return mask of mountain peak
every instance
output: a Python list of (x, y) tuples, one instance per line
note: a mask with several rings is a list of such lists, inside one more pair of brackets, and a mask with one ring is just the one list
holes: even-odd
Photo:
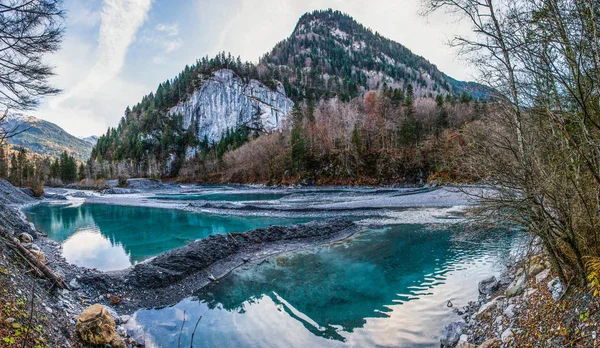
[(449, 79), (433, 64), (424, 58), (413, 53), (403, 45), (387, 38), (355, 21), (350, 15), (329, 9), (310, 12), (303, 15), (290, 36), (276, 45), (271, 52), (261, 59), (261, 63), (278, 71), (286, 79), (297, 86), (288, 86), (286, 91), (296, 99), (305, 98), (307, 92), (317, 98), (337, 95), (346, 100), (360, 95), (365, 91), (378, 89), (386, 85), (393, 88), (407, 89), (408, 85), (412, 85), (415, 95), (420, 96), (443, 94), (459, 94), (464, 91), (463, 84), (454, 83), (459, 81)]

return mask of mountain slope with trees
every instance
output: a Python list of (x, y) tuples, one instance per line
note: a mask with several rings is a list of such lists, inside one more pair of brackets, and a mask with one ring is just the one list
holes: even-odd
[(6, 141), (16, 148), (26, 148), (31, 152), (44, 156), (57, 157), (66, 151), (78, 161), (85, 162), (89, 157), (94, 145), (87, 141), (78, 138), (68, 133), (60, 127), (53, 123), (30, 116), (19, 114), (12, 114), (7, 117), (6, 122), (1, 125), (2, 128), (15, 134)]
[[(198, 94), (207, 83), (225, 75), (222, 71), (232, 71), (233, 77), (248, 85), (258, 83), (278, 94), (289, 97), (312, 121), (316, 106), (323, 101), (335, 100), (341, 103), (353, 103), (364, 98), (371, 90), (385, 94), (380, 99), (390, 111), (372, 112), (385, 118), (394, 117), (389, 126), (389, 143), (396, 149), (402, 144), (417, 144), (431, 135), (432, 128), (438, 136), (445, 121), (433, 127), (431, 119), (436, 103), (454, 107), (456, 103), (465, 105), (486, 97), (488, 92), (478, 84), (457, 81), (447, 76), (425, 59), (412, 53), (405, 47), (365, 28), (349, 16), (338, 11), (327, 10), (308, 13), (301, 17), (291, 36), (278, 44), (256, 64), (245, 63), (229, 54), (221, 53), (213, 58), (206, 57), (185, 68), (178, 76), (160, 84), (156, 91), (144, 97), (141, 102), (125, 110), (125, 114), (116, 128), (110, 128), (98, 141), (92, 152), (88, 167), (92, 177), (99, 178), (126, 176), (184, 176), (190, 179), (206, 178), (206, 174), (223, 170), (223, 156), (265, 132), (255, 127), (242, 126), (224, 129), (220, 136), (205, 137), (200, 134), (211, 134), (188, 120), (207, 119), (201, 115), (211, 109), (226, 109), (233, 114), (242, 114), (236, 105), (223, 106), (203, 105), (195, 100), (203, 100)], [(276, 116), (278, 129), (285, 132), (299, 125), (297, 116), (287, 115), (287, 121)], [(183, 103), (192, 104), (193, 116), (175, 112)], [(266, 101), (260, 101), (271, 108), (283, 103)], [(414, 103), (428, 106), (412, 113)], [(399, 172), (395, 172), (394, 178), (405, 177)], [(256, 110), (255, 118), (265, 111)], [(414, 141), (398, 139), (412, 137)], [(366, 125), (361, 122), (357, 129)], [(420, 131), (423, 126), (427, 132)]]

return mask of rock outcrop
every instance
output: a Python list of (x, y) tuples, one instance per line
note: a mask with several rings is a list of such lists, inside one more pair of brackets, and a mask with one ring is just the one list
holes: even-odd
[[(258, 132), (268, 132), (278, 129), (289, 114), (294, 104), (292, 100), (287, 97), (282, 84), (278, 83), (273, 90), (257, 80), (245, 81), (230, 70), (222, 69), (215, 72), (205, 80), (199, 90), (195, 91), (187, 100), (170, 109), (169, 114), (174, 115), (179, 114), (183, 116), (183, 125), (185, 129), (195, 129), (199, 140), (218, 141), (229, 130), (235, 130), (243, 126)], [(195, 150), (190, 148), (188, 155), (194, 154)]]

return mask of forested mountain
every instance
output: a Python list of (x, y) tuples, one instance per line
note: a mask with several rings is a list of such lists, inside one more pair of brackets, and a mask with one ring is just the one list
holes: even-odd
[(326, 10), (309, 13), (302, 16), (290, 37), (276, 45), (271, 52), (261, 58), (260, 63), (266, 65), (273, 73), (273, 78), (282, 81), (289, 96), (293, 99), (314, 98), (338, 96), (343, 100), (348, 100), (367, 90), (380, 89), (385, 83), (390, 87), (404, 89), (411, 83), (416, 97), (450, 93), (459, 96), (464, 90), (478, 97), (485, 97), (485, 89), (476, 84), (467, 84), (448, 77), (435, 66), (424, 58), (414, 54), (401, 44), (388, 39), (356, 22), (352, 17), (339, 11)]
[(12, 114), (7, 117), (7, 121), (1, 126), (5, 129), (11, 132), (17, 133), (16, 136), (7, 139), (8, 143), (16, 147), (22, 147), (27, 149), (33, 153), (45, 156), (57, 157), (63, 154), (65, 151), (73, 156), (77, 161), (85, 161), (89, 158), (94, 145), (88, 142), (78, 138), (68, 133), (60, 127), (53, 123), (30, 116), (19, 114)]
[(459, 100), (463, 103), (486, 96), (485, 90), (477, 84), (461, 82), (448, 77), (424, 58), (416, 55), (403, 46), (367, 29), (349, 16), (338, 11), (327, 10), (308, 13), (301, 17), (291, 36), (276, 45), (272, 51), (261, 57), (258, 64), (244, 63), (230, 54), (221, 53), (213, 58), (206, 57), (185, 68), (178, 76), (160, 84), (155, 92), (144, 97), (141, 102), (126, 110), (118, 126), (99, 138), (91, 154), (90, 171), (99, 177), (112, 177), (122, 175), (178, 175), (180, 169), (192, 160), (209, 155), (219, 161), (226, 152), (236, 149), (253, 137), (279, 129), (289, 123), (292, 105), (302, 105), (310, 116), (320, 101), (333, 99), (346, 103), (365, 96), (368, 91), (383, 91), (395, 107), (407, 107), (418, 98), (441, 98), (453, 103)]

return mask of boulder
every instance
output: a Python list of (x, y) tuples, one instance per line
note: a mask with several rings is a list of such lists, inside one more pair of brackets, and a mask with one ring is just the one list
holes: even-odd
[(479, 293), (482, 294), (486, 295), (490, 295), (498, 289), (499, 285), (499, 283), (495, 276), (490, 277), (480, 281), (478, 285)]
[(526, 285), (526, 278), (525, 274), (522, 274), (522, 275), (515, 279), (508, 287), (505, 293), (508, 298), (521, 294), (524, 290)]
[(110, 344), (114, 339), (116, 326), (113, 318), (105, 307), (99, 304), (95, 304), (83, 310), (78, 319), (76, 325), (76, 331), (80, 338), (86, 343), (93, 345)]
[(463, 329), (466, 324), (464, 321), (455, 321), (457, 322), (452, 322), (448, 324), (443, 328), (440, 340), (442, 347), (454, 347), (459, 340), (462, 334)]
[(19, 239), (21, 243), (32, 243), (33, 241), (33, 237), (28, 233), (22, 233), (19, 235)]
[(551, 293), (554, 301), (558, 301), (559, 299), (562, 295), (563, 291), (563, 287), (561, 282), (559, 278), (557, 277), (556, 277), (548, 283), (548, 289)]

